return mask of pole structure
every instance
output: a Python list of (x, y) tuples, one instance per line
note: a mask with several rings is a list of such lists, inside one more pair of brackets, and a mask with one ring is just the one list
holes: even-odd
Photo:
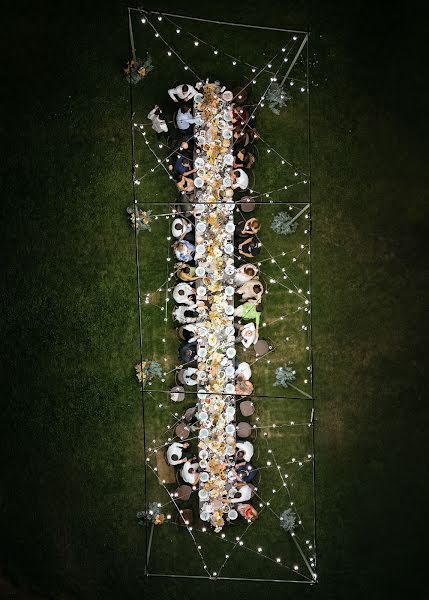
[(282, 80), (279, 87), (282, 88), (288, 76), (295, 64), (308, 40), (308, 34), (306, 34), (294, 58)]
[(131, 11), (129, 7), (128, 9), (129, 25), (129, 29), (130, 45), (132, 56), (134, 63), (136, 63), (136, 57), (134, 41), (133, 28), (132, 29)]

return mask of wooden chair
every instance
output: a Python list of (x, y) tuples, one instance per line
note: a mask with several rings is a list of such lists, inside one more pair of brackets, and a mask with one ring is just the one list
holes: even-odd
[(188, 485), (184, 484), (182, 484), (176, 489), (175, 494), (176, 495), (177, 493), (176, 499), (178, 500), (185, 501), (189, 500), (190, 497), (192, 492), (192, 487)]

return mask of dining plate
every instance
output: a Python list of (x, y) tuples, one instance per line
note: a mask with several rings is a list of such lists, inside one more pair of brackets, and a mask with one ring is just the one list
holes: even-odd
[[(231, 383), (228, 383), (225, 387), (225, 392), (228, 394), (234, 394), (235, 392), (235, 385)], [(228, 348), (231, 349), (233, 348)]]
[(234, 291), (235, 291), (233, 286), (227, 286), (225, 289), (225, 294), (230, 297), (234, 295)]
[(233, 155), (228, 153), (224, 157), (224, 163), (229, 166), (232, 166), (234, 161), (234, 159)]
[(204, 159), (200, 157), (198, 157), (195, 161), (195, 167), (198, 169), (204, 167), (205, 163)]
[(199, 244), (196, 246), (196, 250), (198, 254), (204, 254), (206, 250), (206, 248), (204, 244)]
[(233, 520), (237, 519), (238, 515), (237, 511), (233, 509), (231, 509), (228, 513), (228, 519)]
[(206, 290), (205, 286), (199, 286), (197, 289), (197, 295), (200, 296), (205, 296), (207, 290)]
[(225, 311), (226, 315), (231, 316), (234, 314), (234, 306), (230, 305), (227, 305), (225, 309)]
[[(228, 424), (225, 429), (226, 433), (232, 434), (235, 433), (235, 426), (232, 424)], [(200, 432), (201, 434), (201, 431)]]
[(229, 325), (225, 328), (225, 332), (227, 336), (234, 334), (234, 327), (233, 325)]
[(207, 421), (208, 417), (208, 414), (204, 411), (200, 411), (202, 412), (198, 413), (198, 417), (199, 421)]
[(209, 495), (207, 490), (206, 490), (202, 488), (202, 489), (199, 490), (198, 494), (200, 499), (207, 499)]
[(201, 177), (197, 177), (196, 179), (195, 177), (194, 183), (195, 187), (199, 188), (203, 188), (202, 187), (204, 183), (203, 179)]
[(203, 472), (200, 477), (200, 481), (204, 483), (208, 481), (209, 479), (209, 474), (207, 472)]
[(201, 103), (201, 102), (203, 99), (203, 94), (199, 93), (197, 93), (194, 97), (194, 102), (197, 103)]
[(227, 140), (231, 139), (232, 135), (232, 133), (230, 129), (224, 129), (222, 132), (222, 138), (223, 136), (224, 140)]
[(225, 229), (227, 233), (233, 233), (235, 229), (235, 224), (231, 221), (225, 225)]
[(205, 428), (201, 428), (199, 432), (199, 437), (205, 439), (203, 438), (207, 438), (209, 433), (207, 429)]
[(197, 353), (200, 358), (205, 358), (207, 355), (207, 348), (206, 348), (203, 347), (198, 349)]
[(230, 365), (225, 369), (225, 373), (227, 377), (233, 377), (235, 373), (235, 371), (234, 367)]
[[(198, 232), (203, 233), (206, 229), (206, 223), (204, 222), (198, 222), (196, 226), (196, 228)], [(204, 269), (204, 271), (200, 276), (204, 275), (205, 271)], [(198, 267), (199, 269), (204, 268), (202, 267)]]
[(236, 355), (236, 351), (235, 348), (231, 347), (227, 349), (226, 354), (228, 358), (232, 358)]
[(223, 185), (226, 187), (230, 187), (232, 182), (230, 177), (228, 176), (226, 176), (223, 180)]
[(224, 251), (228, 254), (232, 254), (234, 251), (234, 245), (230, 243), (226, 243), (224, 247)]
[(226, 274), (230, 276), (234, 274), (235, 270), (235, 269), (234, 265), (227, 265), (224, 270)]
[(226, 90), (222, 95), (222, 99), (228, 102), (232, 101), (233, 97), (234, 97), (232, 92), (228, 90)]

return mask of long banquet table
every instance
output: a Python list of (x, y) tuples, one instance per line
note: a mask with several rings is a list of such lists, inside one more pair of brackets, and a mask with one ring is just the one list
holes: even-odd
[(196, 272), (198, 276), (197, 299), (205, 302), (208, 307), (208, 318), (199, 324), (197, 346), (198, 368), (197, 404), (199, 424), (199, 456), (200, 474), (199, 491), (200, 519), (209, 522), (219, 533), (227, 520), (234, 520), (238, 515), (230, 501), (235, 492), (234, 483), (235, 479), (234, 458), (236, 437), (235, 432), (235, 384), (234, 275), (234, 231), (231, 171), (233, 163), (232, 145), (233, 135), (231, 93), (220, 94), (219, 85), (206, 83), (203, 94), (198, 94), (194, 100), (194, 114), (199, 120), (194, 132), (195, 140), (194, 166), (198, 169), (194, 181), (196, 189), (195, 213), (196, 249), (195, 256)]

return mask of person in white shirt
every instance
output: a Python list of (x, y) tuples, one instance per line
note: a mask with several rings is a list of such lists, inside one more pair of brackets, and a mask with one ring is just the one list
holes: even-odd
[(241, 341), (243, 345), (247, 350), (252, 344), (256, 344), (258, 340), (258, 331), (254, 323), (250, 322), (243, 326), (242, 324), (240, 327)]
[(177, 111), (176, 122), (179, 129), (183, 131), (187, 131), (190, 130), (191, 125), (200, 121), (192, 116), (191, 107), (185, 104)]
[(168, 94), (173, 101), (177, 103), (180, 100), (185, 102), (189, 101), (197, 94), (197, 90), (191, 85), (187, 84), (182, 84), (174, 88), (168, 89)]
[(152, 121), (152, 127), (155, 131), (155, 132), (159, 134), (163, 132), (168, 132), (168, 127), (165, 120), (160, 118), (161, 111), (158, 105), (154, 105), (156, 106), (151, 110), (147, 116), (148, 119)]
[(189, 457), (193, 455), (187, 450), (189, 447), (189, 443), (187, 442), (184, 443), (174, 442), (167, 448), (166, 455), (168, 464), (173, 465), (178, 465), (186, 462)]
[(189, 306), (193, 306), (195, 304), (194, 300), (191, 296), (196, 292), (189, 284), (185, 282), (181, 282), (176, 285), (173, 291), (173, 297), (174, 301), (178, 304), (185, 304)]
[(236, 268), (234, 276), (234, 282), (236, 286), (241, 286), (256, 277), (259, 271), (255, 265), (248, 263), (242, 265), (238, 268)]
[(194, 485), (199, 481), (200, 475), (197, 471), (198, 469), (198, 464), (188, 461), (184, 463), (180, 473), (183, 480), (187, 483)]
[(256, 279), (254, 279), (242, 285), (240, 288), (236, 289), (236, 293), (241, 295), (243, 300), (255, 299), (260, 302), (264, 289), (260, 281)]
[(175, 238), (182, 239), (189, 233), (192, 231), (192, 225), (187, 219), (179, 217), (173, 220), (172, 227), (172, 234)]
[(237, 377), (241, 376), (245, 380), (250, 380), (252, 373), (250, 365), (246, 362), (241, 362), (237, 367), (235, 372), (235, 376)]
[(237, 442), (236, 445), (238, 451), (236, 457), (236, 463), (238, 462), (241, 457), (240, 455), (242, 454), (242, 459), (246, 462), (250, 462), (250, 461), (253, 456), (254, 452), (254, 448), (252, 443), (248, 441), (243, 441), (245, 442)]
[(251, 499), (253, 493), (253, 489), (248, 484), (244, 484), (244, 485), (240, 487), (237, 493), (229, 501), (233, 503), (244, 502), (245, 502)]
[(189, 367), (183, 370), (183, 382), (187, 385), (192, 386), (197, 385), (198, 382), (197, 369), (192, 367)]
[(249, 181), (248, 175), (241, 169), (235, 169), (232, 174), (232, 178), (234, 182), (231, 187), (234, 189), (239, 188), (244, 190), (248, 187)]

